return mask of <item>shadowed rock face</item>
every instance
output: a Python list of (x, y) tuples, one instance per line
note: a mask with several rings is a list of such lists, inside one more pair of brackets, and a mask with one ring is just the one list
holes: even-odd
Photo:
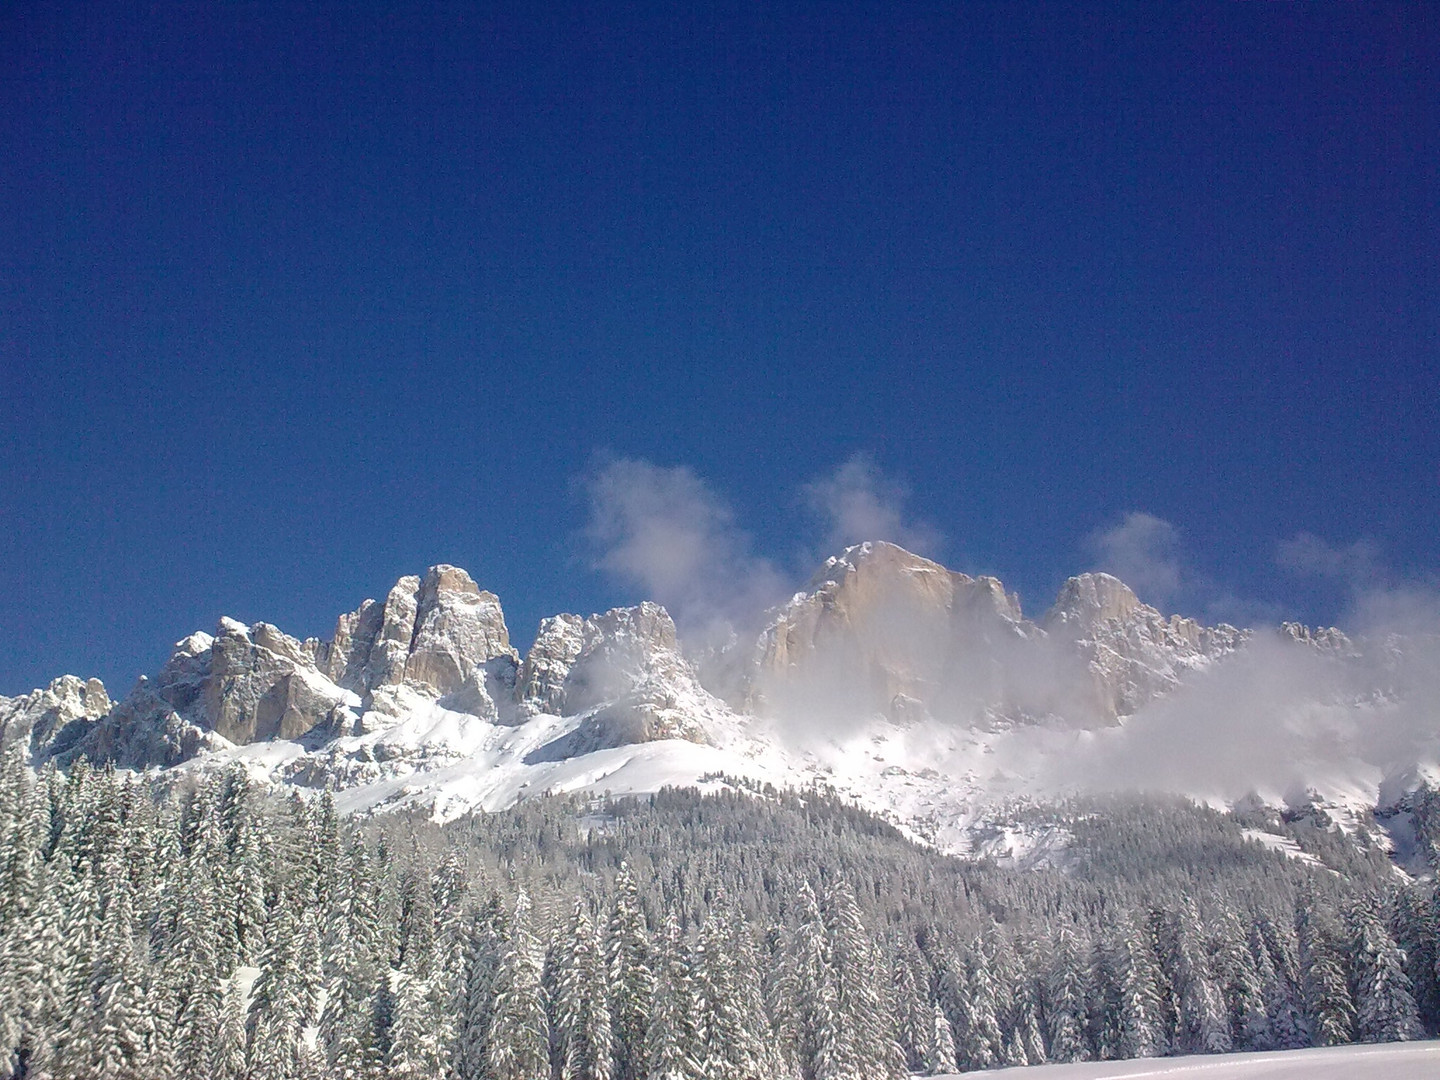
[(592, 713), (564, 742), (547, 747), (545, 761), (602, 748), (674, 737), (704, 741), (704, 717), (724, 711), (724, 706), (701, 687), (693, 667), (681, 652), (673, 621), (662, 606), (648, 602), (629, 608), (619, 608), (583, 619), (572, 614), (546, 619), (519, 674), (520, 715), (547, 712), (564, 716)]
[(1109, 574), (1095, 573), (1069, 578), (1040, 625), (1086, 662), (1088, 684), (1076, 689), (1077, 700), (1088, 705), (1101, 717), (1113, 718), (1131, 714), (1148, 701), (1174, 688), (1184, 675), (1236, 650), (1249, 634), (1224, 624), (1212, 628), (1178, 615), (1166, 616), (1141, 602), (1125, 584)]
[(0, 698), (0, 750), (22, 745), (30, 755), (41, 753), (58, 739), (74, 740), (110, 711), (112, 704), (99, 679), (82, 680), (67, 674), (52, 681), (46, 688), (13, 698)]

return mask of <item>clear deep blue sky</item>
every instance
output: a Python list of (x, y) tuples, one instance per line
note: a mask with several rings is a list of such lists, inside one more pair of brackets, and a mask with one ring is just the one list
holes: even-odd
[(1277, 546), (1304, 531), (1391, 581), (1425, 580), (1440, 566), (1440, 8), (1433, 4), (803, 4), (84, 4), (13, 1), (0, 6), (0, 693), (19, 693), (62, 672), (99, 673), (116, 693), (167, 656), (169, 643), (225, 613), (327, 636), (337, 613), (434, 561), (458, 562), (499, 595), (522, 644), (543, 614), (636, 600), (636, 587), (594, 570), (582, 476), (604, 454), (693, 469), (752, 536), (754, 550), (796, 576), (819, 541), (800, 490), (860, 452), (911, 488), (907, 511), (943, 535), (936, 553), (958, 569), (999, 573), (1038, 613), (1065, 576), (1095, 560), (1094, 534), (1141, 510), (1172, 524), (1193, 589), (1324, 621), (1344, 610), (1346, 586), (1277, 566)]

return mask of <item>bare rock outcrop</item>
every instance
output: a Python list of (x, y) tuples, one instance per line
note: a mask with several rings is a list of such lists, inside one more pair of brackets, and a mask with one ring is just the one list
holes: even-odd
[(102, 717), (110, 711), (112, 704), (100, 679), (83, 680), (70, 674), (54, 679), (47, 687), (12, 698), (0, 698), (0, 750), (19, 745), (33, 759), (40, 759), (48, 754), (52, 746), (70, 743), (81, 737)]
[(964, 709), (973, 716), (995, 708), (1002, 712), (1018, 708), (1000, 655), (1035, 635), (1035, 628), (1022, 617), (1018, 599), (993, 578), (960, 574), (887, 542), (856, 545), (826, 562), (804, 591), (776, 611), (756, 643), (753, 666), (742, 704), (763, 712), (830, 714), (844, 716), (880, 713), (899, 719)]
[(177, 644), (169, 660), (153, 679), (143, 678), (119, 705), (98, 712), (76, 737), (54, 744), (49, 751), (71, 757), (78, 753), (131, 766), (172, 765), (206, 749), (271, 740), (322, 740), (393, 722), (393, 718), (429, 703), (493, 720), (512, 707), (518, 657), (510, 643), (499, 601), (458, 568), (439, 564), (420, 577), (402, 576), (381, 604), (370, 600), (338, 619), (333, 641), (299, 640), (266, 623), (246, 624), (222, 617), (213, 634), (195, 633)]
[(517, 695), (522, 713), (529, 715), (542, 713), (564, 715), (566, 681), (573, 666), (585, 647), (586, 637), (586, 620), (579, 615), (561, 614), (542, 620), (534, 642), (519, 670), (517, 682)]
[(1103, 721), (1111, 721), (1133, 713), (1147, 702), (1175, 688), (1185, 675), (1237, 650), (1249, 634), (1225, 623), (1208, 628), (1197, 621), (1177, 615), (1167, 616), (1141, 601), (1120, 579), (1105, 573), (1087, 573), (1070, 578), (1061, 589), (1053, 606), (1040, 622), (1043, 628), (1085, 662), (1090, 677), (1077, 705), (1090, 708)]
[(574, 731), (536, 753), (535, 760), (553, 760), (608, 747), (671, 738), (706, 741), (706, 721), (729, 711), (725, 705), (702, 688), (691, 663), (682, 655), (673, 620), (661, 605), (646, 602), (634, 607), (619, 608), (583, 619), (569, 614), (546, 620), (521, 670), (519, 685), (521, 714), (548, 712), (563, 716), (588, 714)]
[(442, 564), (430, 568), (423, 579), (412, 575), (400, 578), (381, 604), (368, 599), (355, 611), (339, 617), (332, 642), (316, 651), (320, 668), (331, 681), (360, 695), (366, 710), (397, 716), (419, 699), (440, 700), (448, 707), (493, 720), (499, 717), (498, 697), (508, 706), (519, 657), (511, 645), (500, 602), (493, 593), (481, 590), (465, 570)]

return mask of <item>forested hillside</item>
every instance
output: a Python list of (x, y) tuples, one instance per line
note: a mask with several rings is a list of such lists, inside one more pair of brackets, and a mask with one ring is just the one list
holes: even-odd
[(889, 824), (823, 793), (666, 791), (640, 800), (542, 799), (442, 826), (400, 814), (341, 820), (327, 796), (275, 798), (238, 768), (161, 791), (128, 774), (88, 768), (34, 773), (11, 754), (0, 791), (0, 1076), (170, 1079), (291, 1077), (630, 1080), (785, 1078), (856, 1080), (997, 1065), (1409, 1039), (1440, 1028), (1436, 897), (1430, 884), (1402, 884), (1382, 860), (1335, 845), (1327, 865), (1267, 850), (1245, 839), (1246, 821), (1177, 800), (1089, 800), (1031, 812), (1070, 834), (1064, 868), (1022, 870), (943, 857), (908, 841)]

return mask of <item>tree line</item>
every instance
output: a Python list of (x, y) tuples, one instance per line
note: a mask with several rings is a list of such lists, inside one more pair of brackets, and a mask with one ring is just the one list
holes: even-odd
[(887, 824), (823, 793), (668, 791), (640, 801), (539, 800), (442, 826), (401, 814), (342, 819), (328, 793), (277, 798), (238, 766), (166, 785), (77, 762), (67, 775), (8, 754), (0, 771), (0, 1077), (154, 1080), (340, 1078), (504, 1080), (870, 1080), (1004, 1065), (1412, 1039), (1440, 1029), (1440, 905), (1430, 884), (1395, 885), (1382, 873), (1338, 874), (1241, 843), (1236, 822), (1183, 803), (1136, 802), (1056, 811), (1075, 828), (1078, 862), (1066, 872), (1013, 871), (941, 857), (906, 840)]

